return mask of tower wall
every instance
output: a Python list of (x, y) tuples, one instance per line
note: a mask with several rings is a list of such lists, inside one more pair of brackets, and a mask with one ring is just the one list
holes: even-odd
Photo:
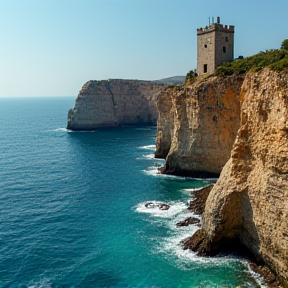
[(198, 75), (206, 74), (210, 74), (214, 72), (216, 68), (226, 62), (232, 61), (234, 58), (234, 26), (230, 26), (224, 25), (218, 23), (214, 23), (206, 28), (197, 29), (197, 71)]
[[(203, 74), (208, 73), (210, 74), (214, 72), (215, 68), (215, 30), (205, 29), (205, 31), (199, 31), (197, 34), (197, 74), (199, 75)], [(204, 65), (207, 65), (207, 70), (205, 73), (204, 69)]]
[(222, 65), (226, 62), (232, 61), (234, 58), (234, 26), (230, 26), (229, 28), (226, 26), (222, 26), (217, 25), (216, 27), (215, 38), (216, 36), (215, 45), (215, 70), (218, 66)]

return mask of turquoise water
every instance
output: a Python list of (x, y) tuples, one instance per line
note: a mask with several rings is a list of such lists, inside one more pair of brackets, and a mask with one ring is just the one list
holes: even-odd
[[(154, 127), (139, 128), (127, 127), (113, 130), (88, 132), (70, 132), (65, 130), (67, 110), (74, 105), (75, 97), (51, 98), (0, 99), (0, 165), (1, 169), (0, 196), (0, 236), (1, 251), (0, 258), (0, 287), (173, 287), (259, 287), (244, 261), (231, 257), (199, 258), (191, 252), (182, 250), (180, 242), (197, 230), (196, 226), (177, 228), (175, 224), (191, 215), (186, 209), (191, 189), (207, 185), (208, 181), (163, 176), (156, 174), (157, 168), (164, 163), (160, 160), (153, 159), (156, 131)], [(146, 209), (145, 205), (146, 201), (162, 201), (172, 206), (169, 210)]]

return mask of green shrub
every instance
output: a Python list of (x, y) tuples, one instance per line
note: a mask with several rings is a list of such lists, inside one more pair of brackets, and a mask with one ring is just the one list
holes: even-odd
[(288, 50), (288, 39), (286, 39), (282, 42), (281, 47), (281, 49)]
[(195, 70), (190, 70), (186, 75), (185, 83), (186, 82), (189, 80), (191, 80), (198, 76), (198, 75)]
[(185, 83), (190, 82), (195, 79), (198, 75), (195, 70), (190, 70), (186, 75)]
[(262, 51), (255, 55), (242, 59), (238, 59), (231, 62), (225, 63), (224, 65), (220, 66), (215, 70), (214, 75), (220, 76), (224, 76), (244, 74), (250, 70), (255, 71), (255, 72), (259, 71), (263, 68), (268, 66), (272, 69), (278, 71), (288, 70), (288, 50), (282, 49), (278, 49), (276, 50), (268, 50), (265, 52)]

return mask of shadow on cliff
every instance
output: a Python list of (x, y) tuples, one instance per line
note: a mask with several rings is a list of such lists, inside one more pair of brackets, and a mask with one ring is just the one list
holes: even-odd
[(171, 167), (169, 163), (169, 162), (166, 161), (165, 165), (159, 170), (161, 174), (173, 175), (178, 176), (194, 178), (219, 178), (220, 173), (214, 173), (205, 171), (201, 171), (185, 170), (180, 168), (178, 164), (175, 165), (177, 166)]
[(252, 251), (254, 260), (259, 263), (263, 264), (263, 260), (260, 251), (260, 242), (258, 233), (257, 228), (254, 222), (254, 218), (252, 206), (249, 197), (248, 193), (245, 193), (245, 194), (241, 202), (242, 214), (242, 225), (240, 228), (239, 235), (240, 241)]

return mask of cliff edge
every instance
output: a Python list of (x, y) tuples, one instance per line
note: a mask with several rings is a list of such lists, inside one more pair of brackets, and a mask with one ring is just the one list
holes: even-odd
[(257, 72), (250, 71), (246, 74), (221, 77), (196, 78), (189, 84), (167, 88), (158, 97), (157, 104), (159, 113), (157, 130), (156, 157), (167, 159), (162, 172), (182, 175), (202, 176), (213, 173), (221, 173), (219, 178), (208, 197), (203, 215), (203, 229), (199, 230), (186, 242), (186, 246), (201, 254), (213, 255), (229, 244), (240, 240), (252, 253), (260, 263), (265, 263), (278, 277), (282, 283), (288, 287), (288, 71), (277, 72), (267, 67)]
[(67, 129), (74, 130), (91, 130), (103, 128), (117, 127), (123, 125), (132, 125), (139, 124), (156, 125), (157, 117), (156, 100), (159, 94), (167, 85), (160, 83), (155, 83), (152, 81), (112, 79), (111, 80), (93, 81), (88, 81), (82, 88), (76, 100), (74, 108), (68, 111), (68, 118)]
[(260, 262), (264, 262), (277, 275), (284, 285), (288, 285), (288, 74), (274, 71), (267, 68), (258, 73), (249, 72), (246, 76), (242, 86), (240, 99), (241, 109), (241, 120), (240, 125), (230, 158), (223, 169), (219, 179), (212, 190), (207, 200), (203, 217), (203, 231), (204, 239), (201, 250), (210, 253), (214, 249), (218, 249), (232, 239), (238, 238), (255, 256)]
[(156, 148), (155, 158), (166, 158), (165, 166), (162, 170), (163, 173), (180, 175), (199, 176), (208, 176), (219, 175), (224, 165), (228, 161), (233, 144), (235, 140), (240, 121), (240, 88), (244, 80), (244, 76), (231, 76), (226, 78), (220, 77), (199, 78), (193, 83), (180, 86), (171, 87), (161, 92), (157, 100), (158, 114)]

